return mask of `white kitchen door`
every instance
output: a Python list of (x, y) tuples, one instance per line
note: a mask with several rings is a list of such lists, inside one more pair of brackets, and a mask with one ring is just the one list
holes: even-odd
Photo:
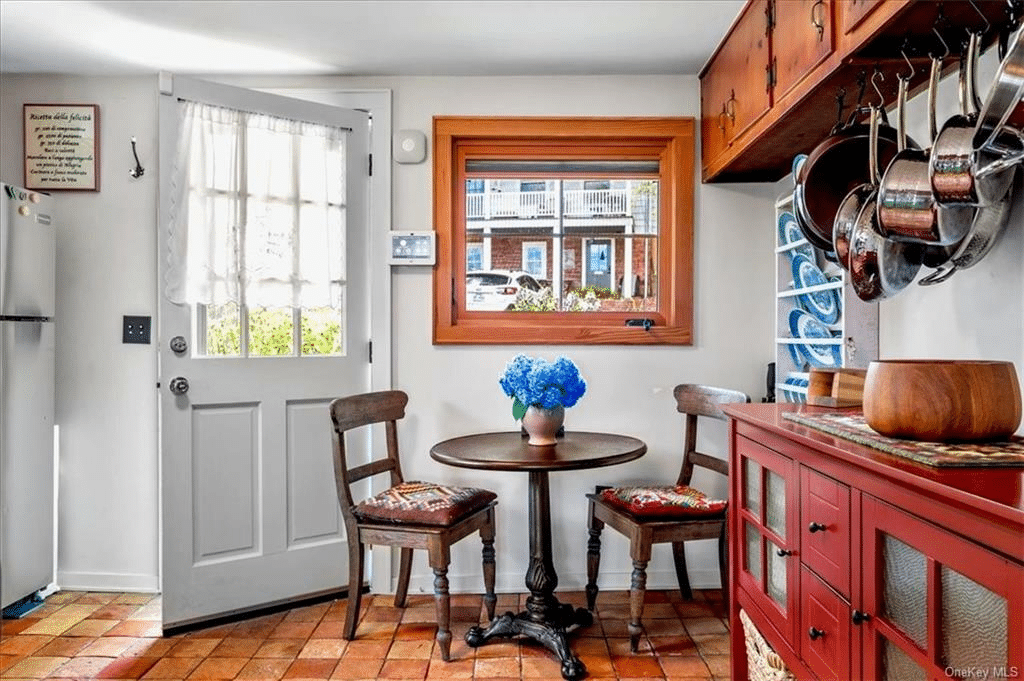
[[(334, 397), (369, 391), (370, 285), (367, 200), (369, 119), (366, 113), (196, 80), (161, 75), (160, 154), (159, 315), (155, 340), (159, 345), (163, 630), (339, 590), (347, 583), (347, 541), (334, 484), (328, 404)], [(271, 310), (170, 302), (167, 291), (173, 167), (179, 127), (178, 101), (182, 99), (247, 112), (349, 129), (344, 140), (344, 278), (340, 305), (315, 311)], [(246, 253), (259, 252), (258, 235), (247, 235)], [(366, 443), (351, 442), (355, 461)], [(267, 249), (280, 237), (269, 230)], [(313, 336), (319, 335), (319, 348), (313, 348)]]

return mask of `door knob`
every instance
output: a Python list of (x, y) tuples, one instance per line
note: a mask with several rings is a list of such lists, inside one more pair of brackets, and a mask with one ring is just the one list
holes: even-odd
[(187, 351), (188, 345), (186, 340), (183, 336), (179, 335), (172, 338), (169, 342), (169, 346), (172, 351), (177, 354), (182, 354)]
[(189, 389), (189, 383), (187, 379), (179, 376), (172, 379), (169, 383), (169, 390), (176, 395), (183, 395), (187, 393)]

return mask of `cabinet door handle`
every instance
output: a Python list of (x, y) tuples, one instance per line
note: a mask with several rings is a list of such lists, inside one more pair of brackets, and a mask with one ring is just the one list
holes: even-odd
[(811, 640), (816, 640), (821, 637), (825, 636), (825, 632), (816, 628), (812, 626), (808, 631), (808, 635)]
[(852, 614), (852, 620), (854, 624), (860, 624), (872, 618), (868, 613), (862, 612), (858, 610), (854, 610)]
[(824, 26), (824, 12), (819, 13), (818, 8), (824, 9), (824, 0), (817, 0), (811, 8), (811, 25), (817, 30), (819, 43), (823, 40)]
[(793, 554), (792, 550), (787, 550), (783, 549), (779, 548), (781, 549), (777, 549), (776, 554), (780, 557), (785, 557)]
[(815, 522), (811, 522), (808, 527), (808, 532), (813, 533), (826, 530), (827, 526), (820, 523)]
[(736, 101), (734, 89), (732, 90), (729, 98), (724, 105), (724, 111), (734, 125), (735, 123), (736, 116), (735, 105)]

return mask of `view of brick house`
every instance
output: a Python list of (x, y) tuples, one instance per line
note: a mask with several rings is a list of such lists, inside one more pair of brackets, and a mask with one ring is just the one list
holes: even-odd
[(466, 272), (495, 270), (526, 271), (560, 297), (571, 291), (594, 289), (602, 300), (600, 310), (656, 310), (658, 181), (646, 179), (615, 179), (575, 180), (476, 179), (467, 181), (466, 206)]

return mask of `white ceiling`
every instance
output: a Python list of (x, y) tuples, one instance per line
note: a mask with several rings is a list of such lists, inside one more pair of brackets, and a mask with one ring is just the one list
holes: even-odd
[(696, 74), (707, 60), (743, 5), (743, 0), (455, 0), (189, 1), (90, 1), (0, 0), (0, 72), (11, 73), (132, 74), (166, 71), (179, 73), (394, 75), (557, 75)]

